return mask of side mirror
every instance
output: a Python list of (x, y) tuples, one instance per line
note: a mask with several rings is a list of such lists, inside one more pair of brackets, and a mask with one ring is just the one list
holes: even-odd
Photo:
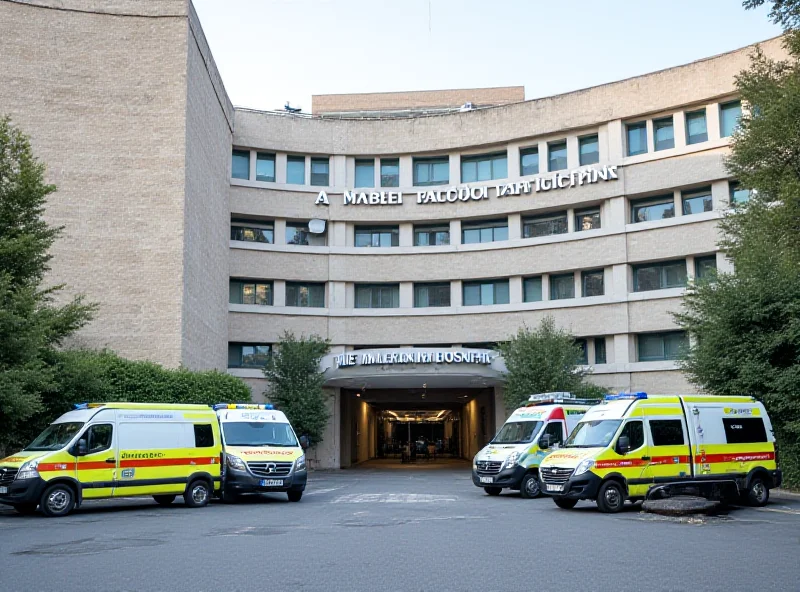
[(625, 454), (631, 450), (630, 442), (630, 438), (624, 435), (619, 437), (617, 444), (617, 452), (621, 454)]
[(83, 456), (88, 454), (88, 445), (86, 439), (80, 439), (77, 443), (75, 450), (75, 456)]
[(309, 439), (306, 435), (304, 435), (299, 438), (300, 447), (304, 449), (304, 450), (308, 448), (310, 444)]
[(543, 434), (539, 439), (539, 445), (540, 449), (545, 450), (551, 447), (551, 434)]

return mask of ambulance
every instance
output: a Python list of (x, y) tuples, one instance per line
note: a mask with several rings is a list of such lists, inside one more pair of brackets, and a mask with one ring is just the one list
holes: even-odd
[(224, 464), (223, 475), (222, 500), (228, 502), (234, 501), (243, 493), (285, 492), (291, 502), (300, 501), (307, 483), (307, 470), (304, 449), (307, 445), (305, 438), (298, 439), (285, 414), (273, 408), (272, 404), (235, 404), (221, 403), (213, 406), (218, 418), (222, 435)]
[(504, 488), (520, 491), (523, 498), (534, 498), (540, 495), (538, 472), (539, 464), (549, 451), (561, 444), (589, 408), (599, 401), (578, 399), (570, 393), (557, 392), (531, 395), (528, 404), (515, 410), (488, 445), (479, 451), (473, 459), (472, 478), (474, 485), (482, 487), (488, 495), (499, 495)]
[(571, 433), (564, 446), (546, 457), (540, 465), (541, 488), (560, 508), (571, 509), (580, 500), (595, 500), (600, 511), (609, 513), (620, 512), (625, 502), (688, 493), (715, 499), (726, 499), (736, 495), (755, 507), (768, 503), (770, 489), (781, 486), (782, 475), (776, 464), (776, 449), (772, 426), (763, 404), (748, 396), (670, 395), (649, 395), (641, 392), (607, 396), (605, 401), (589, 410)]
[(83, 403), (58, 418), (22, 451), (0, 460), (0, 503), (10, 505), (23, 514), (31, 514), (39, 507), (44, 515), (52, 517), (64, 516), (87, 500), (150, 495), (161, 505), (169, 505), (181, 494), (187, 507), (206, 507), (215, 489), (219, 489), (221, 481), (220, 455), (222, 451), (219, 427), (215, 413), (207, 405), (184, 405), (117, 403)]

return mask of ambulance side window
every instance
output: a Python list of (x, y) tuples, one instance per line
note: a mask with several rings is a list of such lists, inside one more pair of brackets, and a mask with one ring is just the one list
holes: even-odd
[[(629, 437), (630, 449), (632, 451), (637, 449), (644, 445), (644, 433), (643, 422), (638, 420), (634, 420), (627, 423), (620, 434), (620, 439), (623, 435)], [(619, 437), (617, 441), (619, 443)]]
[(113, 431), (113, 426), (110, 424), (100, 424), (91, 426), (84, 437), (87, 441), (88, 451), (89, 454), (97, 453), (110, 448), (111, 446)]
[(549, 434), (550, 436), (550, 446), (563, 443), (563, 433), (562, 426), (560, 422), (557, 421), (548, 423), (542, 435)]
[(681, 445), (685, 444), (682, 423), (680, 419), (676, 420), (650, 420), (649, 423), (652, 439), (653, 446), (664, 446)]
[(195, 447), (202, 448), (214, 446), (214, 438), (211, 424), (194, 424)]
[(762, 418), (723, 418), (722, 420), (728, 444), (759, 443), (768, 442), (765, 426)]

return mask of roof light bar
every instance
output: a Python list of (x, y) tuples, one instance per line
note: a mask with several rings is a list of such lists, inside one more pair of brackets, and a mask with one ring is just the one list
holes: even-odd
[(529, 396), (529, 402), (526, 406), (532, 406), (556, 403), (586, 404), (593, 405), (598, 403), (602, 400), (598, 398), (580, 398), (574, 394), (569, 392), (552, 392), (533, 395)]
[(621, 400), (629, 400), (646, 399), (648, 398), (647, 393), (643, 392), (637, 392), (633, 393), (606, 394), (605, 399), (606, 401)]
[(274, 410), (273, 404), (253, 404), (237, 403), (233, 404), (227, 403), (219, 403), (210, 406), (215, 410), (228, 409), (251, 409)]

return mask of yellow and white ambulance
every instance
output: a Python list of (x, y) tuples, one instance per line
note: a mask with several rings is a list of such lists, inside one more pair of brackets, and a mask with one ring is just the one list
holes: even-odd
[(770, 488), (780, 487), (782, 475), (776, 464), (775, 442), (771, 422), (762, 403), (748, 396), (670, 395), (648, 395), (644, 393), (607, 395), (603, 403), (591, 408), (572, 432), (562, 448), (545, 457), (540, 466), (541, 487), (560, 508), (573, 508), (578, 500), (596, 500), (599, 509), (604, 512), (619, 512), (625, 501), (687, 493), (720, 499), (739, 494), (752, 505), (763, 506), (768, 502)]
[(286, 492), (290, 502), (300, 501), (307, 483), (307, 470), (302, 438), (298, 439), (285, 414), (273, 408), (272, 404), (235, 404), (222, 403), (214, 405), (219, 421), (222, 435), (224, 464), (222, 496), (224, 501), (234, 501), (241, 493)]
[(589, 408), (599, 401), (578, 399), (570, 393), (555, 392), (531, 395), (528, 404), (515, 410), (497, 433), (490, 443), (478, 452), (473, 460), (472, 478), (474, 485), (481, 487), (490, 495), (499, 495), (504, 488), (520, 491), (523, 498), (534, 498), (540, 495), (538, 472), (540, 462), (551, 450), (561, 444)]
[(152, 496), (159, 504), (168, 505), (180, 494), (188, 507), (206, 506), (215, 489), (220, 488), (221, 474), (220, 466), (221, 444), (218, 422), (214, 411), (204, 405), (139, 404), (131, 403), (84, 403), (61, 416), (47, 428), (25, 449), (0, 461), (0, 503), (10, 505), (23, 514), (33, 513), (38, 506), (46, 516), (64, 516), (85, 500), (137, 496)]

